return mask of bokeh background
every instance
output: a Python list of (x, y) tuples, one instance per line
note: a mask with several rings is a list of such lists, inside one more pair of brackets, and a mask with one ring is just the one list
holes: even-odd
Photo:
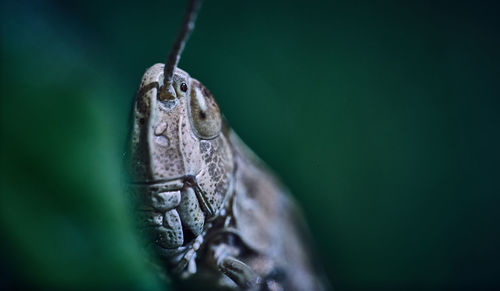
[[(229, 122), (247, 144), (274, 169), (290, 189), (306, 215), (325, 271), (336, 290), (397, 290), (492, 289), (500, 285), (499, 227), (500, 161), (500, 60), (500, 10), (495, 1), (206, 1), (179, 66), (204, 83), (213, 92)], [(0, 278), (4, 287), (51, 289), (110, 289), (160, 290), (164, 287), (155, 270), (145, 262), (122, 190), (122, 160), (132, 99), (145, 68), (164, 60), (180, 23), (186, 2), (181, 1), (1, 1), (1, 115)]]

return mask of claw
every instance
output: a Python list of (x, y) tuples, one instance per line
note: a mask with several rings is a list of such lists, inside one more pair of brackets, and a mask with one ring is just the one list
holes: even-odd
[(244, 263), (230, 256), (226, 256), (228, 257), (223, 257), (218, 260), (217, 264), (221, 271), (231, 279), (242, 289), (255, 289), (262, 282), (261, 278), (251, 267)]

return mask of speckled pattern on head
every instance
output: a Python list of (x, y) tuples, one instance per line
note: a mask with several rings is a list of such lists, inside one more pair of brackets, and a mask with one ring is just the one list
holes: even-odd
[[(163, 82), (163, 64), (156, 64), (147, 70), (143, 77), (137, 93), (134, 107), (129, 160), (132, 179), (139, 184), (154, 184), (176, 180), (183, 180), (183, 186), (176, 190), (181, 191), (181, 199), (178, 211), (184, 227), (188, 229), (195, 235), (201, 233), (205, 220), (215, 215), (220, 209), (229, 191), (233, 173), (233, 156), (225, 136), (220, 134), (221, 120), (219, 109), (208, 90), (198, 81), (192, 78), (184, 71), (177, 68), (174, 74), (172, 86), (176, 95), (168, 98), (158, 98), (160, 87)], [(172, 228), (179, 228), (179, 224), (170, 227), (164, 223), (163, 227), (175, 232), (171, 240), (176, 242), (163, 245), (175, 247), (182, 243), (176, 238), (180, 231)], [(195, 128), (201, 117), (209, 127), (199, 129)], [(199, 136), (206, 132), (213, 133), (208, 139)], [(168, 242), (169, 236), (164, 234)]]

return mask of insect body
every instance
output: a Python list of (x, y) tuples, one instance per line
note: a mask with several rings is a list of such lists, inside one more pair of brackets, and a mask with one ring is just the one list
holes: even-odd
[[(148, 69), (142, 79), (134, 104), (129, 155), (129, 166), (133, 182), (131, 188), (137, 200), (143, 226), (147, 228), (152, 244), (160, 258), (178, 284), (194, 287), (232, 288), (268, 290), (320, 290), (324, 288), (304, 239), (302, 221), (295, 206), (286, 193), (284, 188), (226, 124), (212, 95), (199, 81), (177, 67), (180, 52), (190, 29), (186, 29), (180, 38), (182, 42), (167, 65), (157, 64)], [(186, 24), (192, 23), (194, 5), (188, 9)]]

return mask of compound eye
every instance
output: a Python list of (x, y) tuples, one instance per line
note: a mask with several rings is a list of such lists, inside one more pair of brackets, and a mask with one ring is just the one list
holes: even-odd
[(202, 84), (195, 84), (193, 83), (190, 94), (190, 113), (192, 124), (196, 134), (203, 139), (208, 139), (215, 138), (220, 133), (222, 121), (221, 120), (221, 116), (219, 108), (212, 95)]
[(180, 88), (182, 92), (186, 92), (188, 88), (186, 83), (181, 83)]

